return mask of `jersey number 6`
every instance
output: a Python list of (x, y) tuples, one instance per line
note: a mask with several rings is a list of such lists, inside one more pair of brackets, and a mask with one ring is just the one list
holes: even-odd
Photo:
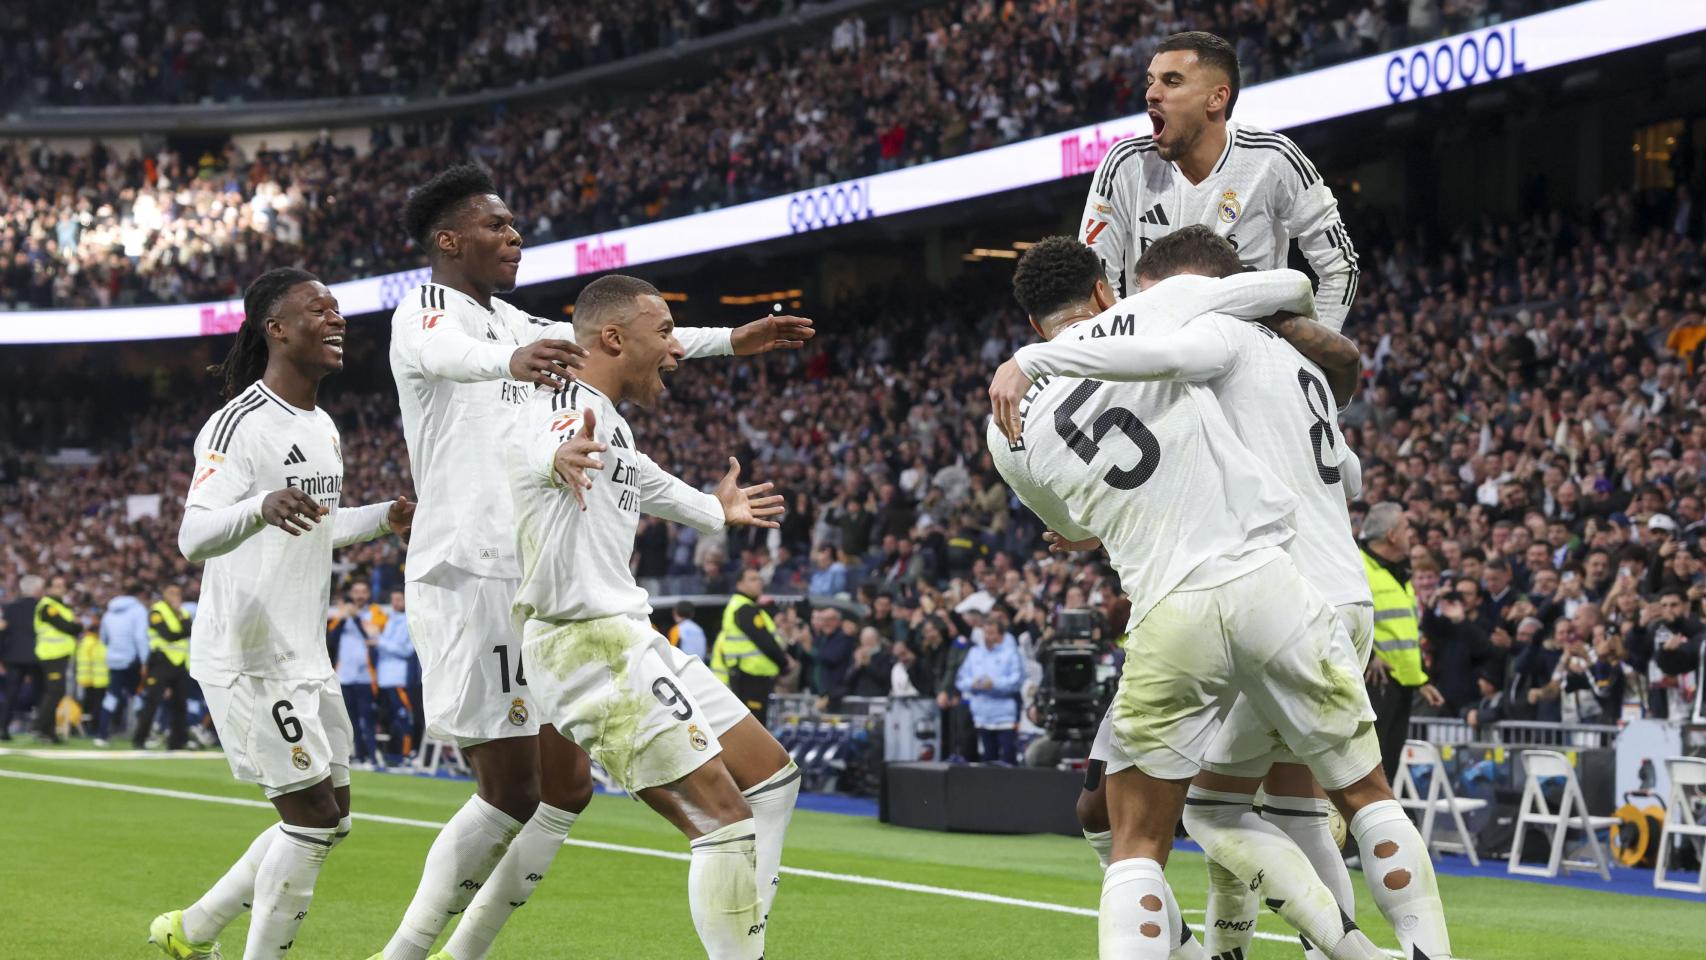
[(303, 738), (303, 731), (299, 720), (287, 712), (295, 708), (289, 700), (279, 700), (272, 706), (272, 715), (281, 735), (286, 743), (297, 743)]
[(1100, 450), (1100, 442), (1111, 429), (1118, 427), (1141, 453), (1139, 461), (1131, 467), (1111, 467), (1102, 479), (1117, 490), (1132, 490), (1149, 481), (1159, 464), (1160, 452), (1158, 440), (1140, 419), (1127, 408), (1113, 407), (1105, 410), (1093, 421), (1091, 434), (1087, 435), (1075, 424), (1075, 416), (1092, 395), (1104, 385), (1103, 381), (1087, 380), (1080, 384), (1054, 412), (1054, 424), (1058, 434), (1084, 463), (1089, 464)]

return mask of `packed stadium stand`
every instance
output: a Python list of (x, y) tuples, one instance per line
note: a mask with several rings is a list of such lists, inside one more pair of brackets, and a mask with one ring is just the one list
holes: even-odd
[[(1214, 29), (1237, 39), (1248, 81), (1286, 75), (1556, 5), (1522, 2), (1283, 5), (1267, 18), (1255, 3), (997, 3), (961, 0), (904, 13), (848, 19), (809, 43), (759, 42), (721, 54), (711, 73), (626, 96), (488, 109), (453, 118), (374, 127), (359, 146), (315, 137), (292, 146), (96, 147), (70, 153), (35, 144), (0, 148), (0, 306), (46, 308), (192, 301), (235, 295), (234, 276), (244, 264), (295, 262), (332, 281), (413, 267), (419, 257), (401, 231), (371, 229), (390, 222), (406, 188), (449, 159), (473, 158), (493, 168), (532, 243), (696, 212), (939, 159), (1139, 111), (1144, 65), (1161, 38), (1180, 29)], [(355, 44), (334, 11), (310, 19)], [(479, 64), (516, 62), (488, 51), (469, 58)], [(479, 19), (481, 4), (468, 3), (451, 11)], [(74, 27), (56, 51), (76, 49)], [(238, 23), (227, 27), (230, 36), (251, 37)], [(416, 64), (437, 77), (430, 57)], [(591, 4), (585, 16), (610, 15)]]

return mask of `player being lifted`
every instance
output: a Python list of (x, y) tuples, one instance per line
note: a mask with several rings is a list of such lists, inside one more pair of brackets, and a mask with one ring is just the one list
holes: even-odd
[[(1161, 870), (1189, 783), (1207, 754), (1222, 714), (1241, 695), (1350, 813), (1392, 797), (1379, 771), (1379, 752), (1352, 642), (1317, 591), (1299, 576), (1285, 549), (1296, 499), (1239, 440), (1203, 380), (1240, 362), (1241, 344), (1218, 325), (1199, 322), (1190, 341), (1174, 345), (1166, 378), (1136, 384), (1044, 377), (1028, 395), (1017, 442), (1009, 443), (992, 423), (988, 435), (998, 468), (1028, 506), (1069, 540), (1101, 539), (1133, 603), (1122, 685), (1110, 712), (1111, 744), (1107, 792), (1114, 847), (1102, 890), (1102, 956), (1166, 958), (1179, 933)], [(1257, 894), (1331, 958), (1380, 956), (1344, 914), (1291, 838), (1254, 818), (1228, 824), (1200, 841), (1238, 873), (1250, 861)], [(1120, 314), (1141, 309), (1136, 300), (1116, 306), (1092, 250), (1068, 238), (1050, 238), (1025, 253), (1014, 279), (1015, 293), (1045, 338), (1089, 339), (1106, 334)], [(1401, 825), (1362, 821), (1358, 839), (1425, 865), (1425, 855), (1407, 820)], [(1432, 871), (1418, 866), (1407, 886), (1432, 890)]]
[[(1010, 421), (1014, 394), (1032, 378), (1059, 376), (1125, 382), (1175, 378), (1200, 379), (1210, 386), (1238, 436), (1255, 456), (1278, 476), (1298, 500), (1290, 552), (1300, 574), (1329, 601), (1353, 642), (1359, 666), (1367, 661), (1372, 642), (1372, 604), (1347, 514), (1333, 414), (1354, 392), (1360, 365), (1356, 346), (1317, 323), (1296, 319), (1278, 325), (1298, 349), (1261, 327), (1214, 316), (1201, 317), (1229, 297), (1220, 288), (1270, 287), (1276, 296), (1246, 309), (1250, 315), (1281, 311), (1306, 313), (1312, 308), (1308, 278), (1293, 271), (1245, 274), (1228, 242), (1202, 226), (1191, 226), (1156, 241), (1139, 261), (1135, 273), (1144, 292), (1116, 305), (1113, 315), (1136, 320), (1087, 339), (1064, 338), (1023, 348), (999, 373), (991, 397), (1001, 419)], [(1274, 748), (1273, 730), (1245, 699), (1231, 710), (1191, 791), (1184, 819), (1194, 838), (1215, 850), (1213, 835), (1230, 823), (1265, 832), (1284, 831), (1302, 848), (1347, 915), (1354, 914), (1354, 894), (1327, 822), (1327, 799), (1317, 797), (1310, 773), (1287, 750)], [(1408, 855), (1422, 848), (1419, 838), (1369, 863), (1368, 878), (1377, 905), (1393, 925), (1408, 956), (1448, 956), (1449, 946), (1427, 859)], [(1264, 864), (1257, 858), (1244, 858), (1212, 872), (1211, 919), (1207, 947), (1217, 955), (1248, 948), (1258, 912), (1250, 884)], [(1383, 822), (1400, 831), (1411, 823), (1395, 801), (1372, 792), (1351, 795), (1366, 802), (1348, 813), (1355, 834)], [(1088, 791), (1079, 806), (1087, 837), (1106, 859), (1105, 811), (1101, 791)], [(1108, 724), (1104, 721), (1092, 759), (1109, 761)], [(1259, 819), (1250, 809), (1264, 774), (1269, 792)], [(1223, 338), (1231, 350), (1219, 350), (1214, 338)], [(1232, 886), (1247, 897), (1222, 895)]]
[[(1241, 88), (1241, 72), (1233, 45), (1209, 32), (1188, 32), (1171, 35), (1160, 44), (1147, 69), (1146, 98), (1153, 134), (1125, 139), (1111, 147), (1092, 178), (1078, 237), (1098, 252), (1109, 284), (1120, 298), (1136, 291), (1135, 265), (1151, 243), (1185, 226), (1204, 225), (1229, 240), (1247, 268), (1284, 268), (1294, 239), (1318, 277), (1315, 317), (1335, 333), (1342, 328), (1357, 289), (1358, 258), (1340, 217), (1333, 193), (1295, 143), (1280, 133), (1231, 120)], [(1209, 861), (1211, 887), (1206, 942), (1215, 955), (1248, 945), (1254, 926), (1241, 923), (1257, 911), (1256, 901), (1245, 886)], [(1286, 778), (1284, 766), (1267, 787), (1270, 794), (1320, 799), (1318, 787)], [(1336, 890), (1351, 890), (1349, 874), (1335, 855), (1322, 851), (1313, 855)], [(1348, 448), (1343, 451), (1345, 470), (1357, 474), (1361, 466)], [(1083, 824), (1092, 833), (1099, 817)]]
[(219, 931), (253, 903), (245, 957), (278, 956), (289, 949), (308, 910), (320, 865), (349, 832), (351, 726), (324, 640), (334, 548), (395, 532), (407, 540), (414, 507), (405, 499), (356, 508), (339, 508), (343, 466), (338, 431), (330, 416), (316, 406), (320, 380), (342, 368), (346, 324), (328, 287), (301, 269), (274, 269), (257, 278), (244, 293), (244, 320), (220, 371), (230, 401), (207, 422), (194, 443), (195, 465), (179, 536), (180, 551), (191, 562), (205, 562), (199, 610), (194, 622), (190, 674), (200, 683), (235, 778), (261, 786), (282, 820), (261, 833), (223, 877), (195, 904), (154, 918), (149, 939), (170, 958), (217, 958)]
[[(523, 240), (486, 170), (463, 164), (446, 170), (412, 193), (404, 212), (405, 226), (431, 263), (431, 281), (405, 295), (394, 314), (390, 357), (420, 506), (419, 532), (411, 541), (406, 588), (414, 640), (422, 663), (426, 719), (432, 735), (455, 742), (474, 772), (478, 791), (452, 818), (430, 848), (419, 886), (396, 932), (379, 955), (384, 960), (423, 960), (451, 917), (467, 910), (442, 955), (459, 960), (483, 959), (499, 929), (545, 874), (593, 789), (586, 753), (548, 727), (541, 731), (510, 610), (518, 580), (512, 499), (502, 472), (501, 435), (535, 383), (555, 388), (570, 379), (586, 352), (573, 342), (541, 337), (547, 324), (494, 296), (515, 287)], [(813, 333), (810, 320), (773, 316), (734, 330), (685, 329), (677, 333), (690, 357), (800, 347)], [(793, 781), (772, 791), (778, 798), (798, 791)]]
[[(587, 750), (616, 781), (660, 813), (690, 840), (689, 905), (701, 941), (712, 960), (762, 958), (767, 904), (754, 878), (768, 880), (774, 864), (757, 873), (765, 825), (755, 822), (759, 796), (742, 795), (741, 783), (768, 780), (788, 758), (745, 706), (698, 658), (673, 648), (650, 624), (648, 594), (636, 584), (629, 565), (641, 512), (713, 532), (730, 524), (774, 528), (784, 507), (768, 483), (742, 488), (735, 459), (713, 494), (702, 493), (667, 473), (639, 450), (636, 436), (617, 408), (627, 400), (649, 408), (664, 391), (663, 378), (683, 355), (668, 308), (651, 283), (614, 274), (592, 282), (576, 300), (574, 336), (590, 353), (574, 384), (562, 391), (536, 390), (513, 426), (506, 459), (515, 503), (522, 577), (514, 606), (538, 704), (546, 719)], [(562, 468), (569, 438), (596, 439), (604, 459), (593, 479), (581, 480)]]
[(1205, 224), (1233, 244), (1243, 265), (1274, 270), (1285, 266), (1294, 239), (1320, 281), (1315, 297), (1317, 319), (1337, 333), (1357, 292), (1358, 258), (1340, 219), (1334, 194), (1299, 148), (1284, 135), (1230, 119), (1242, 85), (1235, 49), (1224, 39), (1206, 32), (1185, 32), (1166, 37), (1148, 65), (1146, 99), (1154, 133), (1118, 141), (1103, 158), (1093, 176), (1078, 235), (1097, 252), (1116, 297), (1135, 292), (1135, 264), (1150, 243), (1186, 225)]

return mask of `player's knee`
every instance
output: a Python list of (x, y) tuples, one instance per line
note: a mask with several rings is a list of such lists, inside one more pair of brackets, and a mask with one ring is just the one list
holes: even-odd
[(540, 802), (539, 788), (536, 782), (512, 782), (495, 785), (489, 790), (482, 786), (481, 793), (482, 799), (506, 815), (520, 822), (530, 819)]
[(1076, 804), (1076, 814), (1082, 830), (1099, 833), (1111, 829), (1104, 795), (1099, 791), (1081, 791)]
[(336, 798), (330, 790), (312, 790), (300, 795), (293, 801), (287, 821), (299, 826), (317, 828), (335, 828), (340, 822), (341, 816)]
[(594, 784), (589, 771), (584, 771), (585, 775), (573, 777), (566, 776), (547, 779), (541, 792), (541, 799), (552, 806), (578, 815), (588, 806), (595, 790)]

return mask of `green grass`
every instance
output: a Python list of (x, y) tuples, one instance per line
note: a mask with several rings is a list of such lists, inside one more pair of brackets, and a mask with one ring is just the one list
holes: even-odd
[[(157, 912), (191, 903), (274, 817), (261, 809), (0, 777), (0, 897), (7, 910), (0, 956), (104, 960), (158, 957), (145, 943), (148, 923)], [(775, 958), (1094, 958), (1095, 918), (800, 876), (786, 876), (766, 947)], [(1706, 942), (1706, 905), (1490, 879), (1441, 877), (1457, 954), (1475, 960), (1698, 960)], [(868, 819), (802, 811), (794, 816), (785, 865), (1095, 909), (1100, 877), (1087, 846), (1071, 838), (946, 835), (885, 826)], [(683, 862), (622, 852), (567, 848), (528, 905), (515, 916), (490, 956), (497, 960), (532, 958), (685, 958), (701, 956), (687, 912)], [(292, 957), (359, 960), (378, 950), (391, 933), (412, 893), (433, 830), (357, 820), (352, 838), (328, 862)], [(233, 780), (219, 760), (58, 760), (0, 756), (0, 768), (258, 801), (259, 791)], [(447, 819), (470, 794), (465, 783), (358, 773), (354, 783), (356, 812), (435, 821)], [(629, 799), (600, 796), (572, 832), (575, 839), (675, 851), (686, 846), (663, 822)], [(1179, 852), (1167, 870), (1185, 910), (1203, 908), (1205, 881), (1199, 856)], [(1396, 944), (1363, 895), (1358, 919), (1381, 946)], [(228, 958), (240, 957), (247, 921), (240, 919), (222, 936)], [(1293, 945), (1257, 940), (1255, 957), (1299, 957)], [(1276, 919), (1264, 916), (1260, 930), (1287, 933)]]

